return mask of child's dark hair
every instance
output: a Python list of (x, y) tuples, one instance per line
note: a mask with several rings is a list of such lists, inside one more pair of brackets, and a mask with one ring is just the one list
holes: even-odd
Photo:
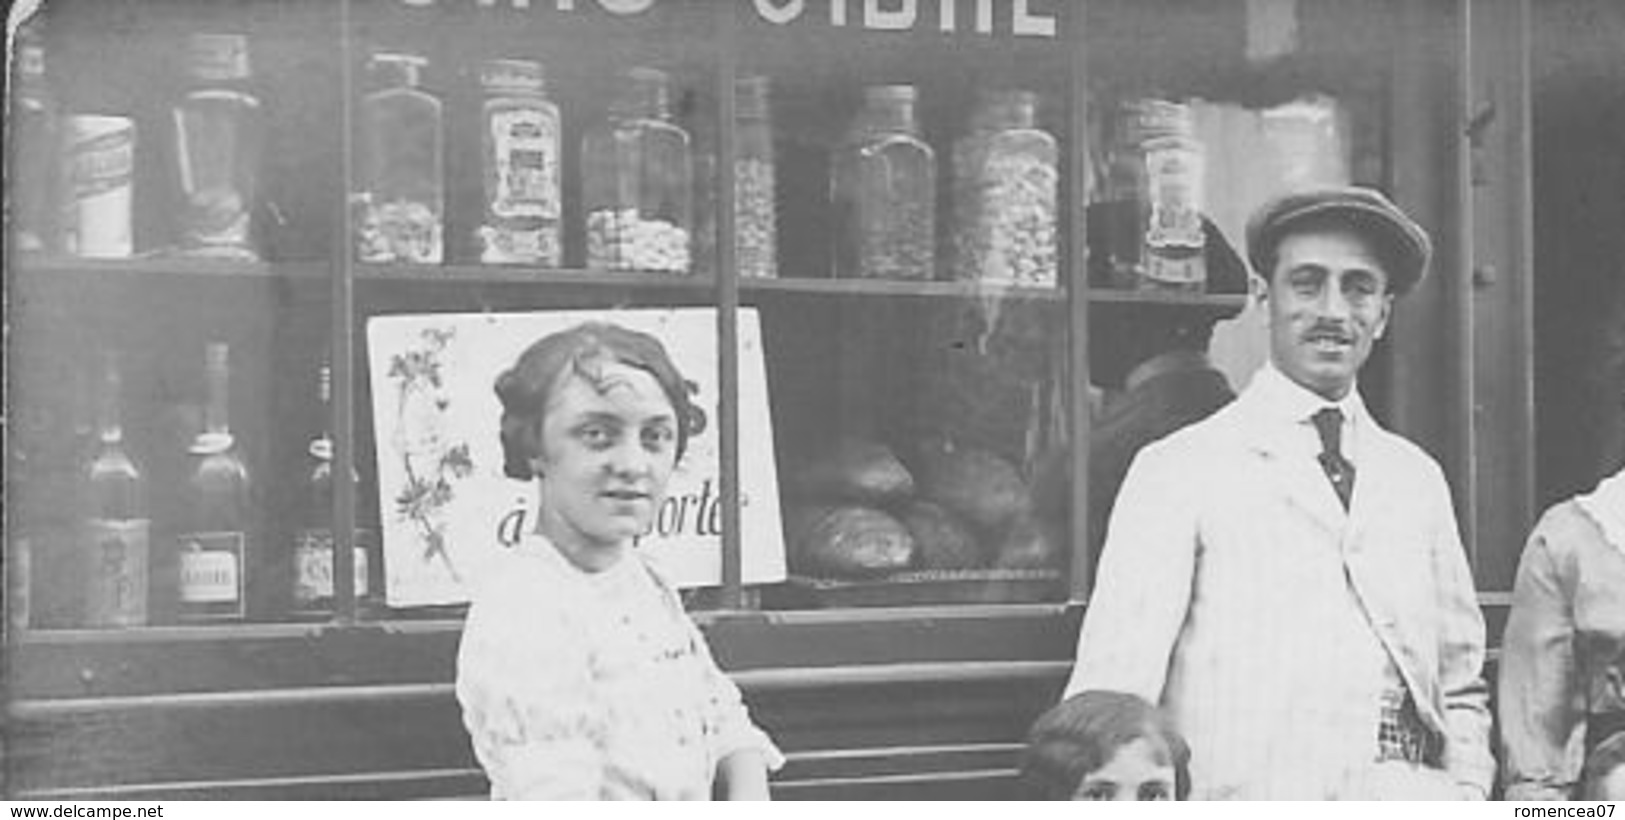
[(1185, 741), (1156, 707), (1134, 694), (1099, 690), (1082, 692), (1064, 700), (1041, 715), (1029, 731), (1022, 767), (1022, 789), (1028, 799), (1047, 800), (1071, 800), (1085, 776), (1106, 766), (1119, 749), (1141, 739), (1149, 739), (1175, 771), (1175, 798), (1184, 801), (1190, 792), (1189, 765), (1190, 751)]
[(500, 433), (504, 456), (504, 473), (511, 478), (527, 481), (535, 476), (531, 461), (539, 452), (541, 423), (552, 395), (567, 374), (576, 374), (595, 386), (600, 382), (602, 365), (613, 362), (644, 371), (653, 376), (672, 405), (677, 421), (676, 459), (681, 459), (690, 435), (697, 434), (704, 428), (703, 417), (688, 397), (693, 386), (683, 378), (658, 338), (610, 323), (589, 322), (542, 337), (523, 352), (513, 366), (497, 377), (494, 388), (503, 406)]
[[(1590, 751), (1585, 760), (1581, 775), (1581, 799), (1604, 799), (1600, 792), (1602, 784), (1609, 774), (1625, 762), (1625, 729), (1610, 735)], [(1617, 795), (1605, 799), (1617, 799)]]

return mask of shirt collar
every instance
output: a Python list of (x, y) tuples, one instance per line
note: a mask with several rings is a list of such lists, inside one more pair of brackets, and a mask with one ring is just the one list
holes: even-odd
[(1285, 422), (1308, 425), (1313, 414), (1327, 407), (1335, 407), (1342, 412), (1345, 427), (1357, 427), (1366, 417), (1366, 408), (1355, 384), (1341, 400), (1332, 401), (1295, 382), (1284, 374), (1271, 362), (1266, 362), (1252, 380), (1252, 388), (1257, 391), (1264, 407)]

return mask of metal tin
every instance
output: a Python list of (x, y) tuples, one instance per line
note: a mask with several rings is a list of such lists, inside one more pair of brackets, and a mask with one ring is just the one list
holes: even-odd
[(68, 251), (83, 257), (128, 258), (134, 251), (131, 225), (134, 157), (136, 136), (134, 123), (130, 117), (103, 115), (77, 115), (66, 118), (65, 170), (67, 179), (64, 226)]

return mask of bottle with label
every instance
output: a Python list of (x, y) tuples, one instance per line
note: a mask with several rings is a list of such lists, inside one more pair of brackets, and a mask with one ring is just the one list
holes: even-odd
[(247, 37), (237, 34), (194, 34), (188, 40), (186, 58), (191, 87), (173, 109), (179, 189), (181, 193), (181, 246), (185, 254), (252, 261), (257, 259), (251, 225), (257, 188), (264, 130), (260, 101), (247, 89), (251, 74)]
[(246, 596), (254, 547), (253, 516), (249, 471), (238, 453), (228, 421), (229, 349), (225, 343), (210, 343), (206, 352), (207, 401), (204, 416), (204, 429), (189, 448), (191, 469), (182, 491), (181, 527), (177, 537), (178, 615), (182, 621), (239, 620), (246, 616)]
[(1120, 209), (1105, 238), (1114, 284), (1137, 289), (1203, 292), (1206, 288), (1205, 237), (1202, 221), (1205, 170), (1203, 149), (1195, 134), (1195, 113), (1189, 104), (1153, 98), (1128, 101), (1121, 108), (1112, 154), (1108, 196), (1114, 200), (1136, 203), (1134, 208)]
[(375, 53), (370, 64), (377, 87), (363, 98), (359, 107), (355, 191), (352, 195), (357, 260), (363, 262), (437, 264), (441, 263), (444, 217), (443, 102), (418, 87), (428, 60), (418, 56), (398, 53)]
[(583, 136), (583, 195), (586, 210), (587, 264), (591, 268), (686, 274), (691, 270), (691, 250), (693, 173), (689, 133), (673, 121), (668, 74), (657, 69), (638, 67), (628, 71), (611, 106), (609, 119)]
[(735, 231), (736, 235), (735, 262), (740, 277), (777, 278), (776, 221), (776, 185), (772, 126), (769, 104), (769, 79), (764, 75), (740, 77), (735, 85)]
[(539, 63), (527, 60), (501, 59), (486, 61), (481, 68), (481, 83), (486, 95), (482, 111), (485, 223), (477, 230), (483, 263), (521, 263), (557, 267), (560, 263), (560, 187), (561, 125), (558, 107), (546, 97), (543, 68)]
[[(333, 611), (335, 562), (334, 558), (335, 540), (333, 526), (334, 500), (332, 483), (334, 448), (326, 422), (331, 401), (331, 367), (325, 364), (320, 369), (318, 387), (323, 419), (323, 429), (309, 445), (310, 471), (306, 480), (300, 528), (296, 533), (293, 554), (293, 604), (296, 615), (327, 615)], [(353, 535), (354, 594), (357, 600), (365, 603), (373, 600), (372, 567), (377, 561), (376, 554), (379, 543), (375, 532), (358, 526)], [(352, 484), (360, 485), (359, 473), (351, 469)]]
[(934, 279), (936, 182), (934, 150), (922, 139), (915, 117), (916, 88), (911, 85), (882, 85), (865, 88), (865, 105), (833, 157), (831, 196), (835, 220), (833, 256), (835, 278), (926, 280)]
[(120, 396), (122, 384), (119, 357), (108, 351), (103, 357), (97, 420), (99, 449), (84, 471), (82, 538), (78, 551), (85, 570), (85, 625), (92, 627), (130, 627), (147, 623), (150, 520), (147, 505), (145, 476), (124, 446)]
[(57, 191), (58, 112), (46, 84), (43, 38), (36, 24), (32, 22), (19, 27), (16, 37), (16, 81), (11, 99), (8, 129), (14, 152), (8, 171), (15, 173), (8, 181), (13, 247), (22, 252), (33, 253), (56, 250), (55, 219), (55, 195)]
[(1055, 138), (1036, 126), (1037, 95), (1029, 91), (1011, 90), (987, 93), (979, 103), (969, 133), (954, 145), (954, 272), (957, 279), (1007, 285), (1053, 288), (1057, 283), (1057, 229), (1058, 153)]

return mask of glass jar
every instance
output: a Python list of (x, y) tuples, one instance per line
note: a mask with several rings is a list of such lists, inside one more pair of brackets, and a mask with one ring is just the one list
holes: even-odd
[(736, 126), (735, 195), (736, 266), (740, 277), (777, 278), (776, 223), (776, 184), (769, 97), (769, 79), (760, 75), (739, 78), (736, 82), (735, 122)]
[(1156, 290), (1204, 291), (1206, 286), (1205, 237), (1202, 226), (1204, 161), (1203, 145), (1195, 138), (1194, 112), (1189, 104), (1153, 98), (1126, 101), (1120, 110), (1112, 152), (1106, 196), (1114, 201), (1135, 203), (1135, 207), (1120, 210), (1105, 239), (1114, 284), (1135, 289)]
[(1056, 139), (1036, 126), (1037, 95), (1029, 91), (1010, 90), (988, 93), (977, 106), (969, 133), (955, 144), (953, 153), (955, 226), (953, 239), (955, 279), (997, 284), (1053, 288), (1057, 283), (1057, 225), (1058, 153)]
[(933, 149), (922, 140), (914, 113), (917, 91), (912, 85), (880, 85), (865, 89), (865, 105), (833, 157), (831, 196), (835, 220), (833, 256), (835, 278), (930, 280), (934, 275), (935, 169)]
[(179, 185), (182, 196), (181, 243), (184, 254), (256, 261), (251, 225), (265, 128), (260, 103), (247, 89), (251, 74), (247, 37), (235, 34), (195, 34), (188, 40), (187, 63), (192, 87), (173, 108)]
[(557, 267), (560, 263), (560, 118), (557, 106), (546, 97), (542, 65), (533, 61), (500, 59), (482, 64), (481, 83), (487, 97), (482, 107), (484, 206), (484, 223), (477, 231), (482, 263), (526, 263)]
[(364, 97), (360, 105), (355, 180), (358, 190), (352, 194), (357, 260), (370, 263), (400, 262), (438, 265), (442, 260), (444, 182), (443, 161), (443, 117), (441, 101), (419, 88), (420, 76), (428, 61), (420, 56), (396, 53), (375, 53), (370, 65), (378, 86)]
[(672, 120), (669, 75), (656, 69), (639, 67), (628, 70), (606, 121), (588, 131), (583, 140), (583, 195), (586, 214), (587, 266), (607, 270), (635, 270), (681, 274), (689, 273), (693, 176), (689, 134)]

